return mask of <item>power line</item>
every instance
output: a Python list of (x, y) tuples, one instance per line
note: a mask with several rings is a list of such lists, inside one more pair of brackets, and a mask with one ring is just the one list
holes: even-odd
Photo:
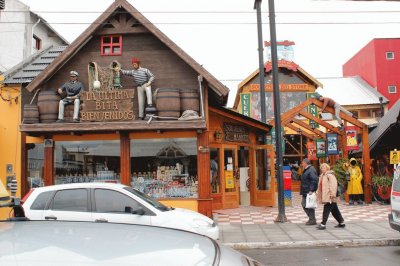
[[(391, 24), (400, 24), (400, 21), (389, 21), (385, 22), (276, 22), (276, 24), (283, 25), (367, 25), (376, 24), (380, 25)], [(148, 24), (159, 25), (256, 25), (256, 22), (151, 22), (149, 23), (137, 23), (144, 25)], [(84, 22), (47, 22), (48, 24), (57, 25), (89, 25), (93, 24), (100, 25), (111, 25), (111, 23), (106, 23)], [(29, 23), (17, 21), (4, 21), (0, 23), (1, 24), (22, 24), (27, 25), (32, 24), (30, 25), (36, 24), (33, 22)], [(269, 25), (269, 23), (265, 22), (264, 25)]]
[[(400, 13), (400, 10), (364, 10), (342, 11), (305, 11), (276, 11), (275, 14), (358, 14), (381, 13)], [(166, 14), (255, 14), (255, 11), (211, 11), (213, 10), (205, 11), (190, 11), (143, 11), (133, 12), (131, 13), (138, 13), (143, 14), (147, 13)], [(2, 13), (31, 13), (29, 12), (48, 14), (101, 14), (106, 13), (110, 14), (115, 13), (124, 14), (130, 14), (131, 12), (123, 11), (114, 11), (110, 12), (104, 11), (32, 11), (34, 10), (28, 11), (6, 10), (8, 11), (2, 11)], [(268, 14), (268, 11), (264, 11), (263, 14)]]

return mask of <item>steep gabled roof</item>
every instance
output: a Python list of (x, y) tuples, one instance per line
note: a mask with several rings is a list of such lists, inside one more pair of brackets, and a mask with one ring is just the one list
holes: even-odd
[(372, 87), (359, 76), (352, 77), (346, 77), (324, 78), (317, 79), (324, 85), (324, 89), (318, 89), (317, 92), (324, 96), (334, 99), (335, 101), (344, 106), (349, 105), (365, 105), (380, 104), (379, 98), (382, 97), (384, 105), (388, 103), (388, 99), (381, 94), (375, 89)]
[(370, 133), (368, 137), (370, 149), (371, 151), (378, 142), (380, 138), (384, 136), (387, 131), (393, 126), (398, 125), (400, 124), (400, 100), (397, 100), (397, 101), (392, 107), (379, 121), (379, 123), (377, 127)]
[(213, 91), (222, 99), (223, 103), (226, 103), (228, 97), (229, 89), (220, 82), (192, 58), (187, 54), (155, 26), (136, 9), (125, 0), (115, 0), (106, 11), (95, 20), (56, 60), (54, 60), (45, 71), (38, 75), (36, 79), (27, 86), (27, 91), (32, 91), (34, 90), (49, 79), (75, 54), (91, 39), (95, 32), (101, 28), (104, 23), (120, 8), (124, 9), (144, 27), (168, 47), (178, 56), (191, 67), (208, 82), (208, 84)]
[[(289, 65), (293, 71), (295, 71), (305, 78), (310, 81), (310, 83), (316, 86), (316, 87), (320, 87), (322, 88), (323, 86), (319, 81), (314, 78), (308, 73), (298, 65), (291, 61), (281, 60), (279, 60), (278, 65), (279, 68), (288, 68)], [(243, 91), (244, 86), (251, 80), (256, 77), (259, 73), (259, 69), (258, 69), (253, 72), (238, 85), (238, 89), (236, 94), (234, 103), (233, 108), (235, 108), (239, 105), (240, 95)], [(271, 63), (272, 62), (268, 61), (264, 64), (265, 68), (265, 72), (267, 73), (271, 71)]]
[(26, 59), (8, 71), (4, 73), (4, 79), (3, 83), (8, 85), (15, 84), (20, 84), (29, 83), (33, 80), (52, 62), (65, 50), (67, 46), (57, 46), (55, 47), (51, 46), (45, 50), (37, 53)]

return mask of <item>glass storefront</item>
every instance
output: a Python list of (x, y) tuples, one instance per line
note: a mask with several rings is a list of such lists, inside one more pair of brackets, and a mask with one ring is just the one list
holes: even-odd
[(59, 141), (55, 142), (55, 155), (54, 159), (55, 179), (55, 184), (77, 183), (84, 182), (93, 182), (97, 181), (119, 183), (120, 181), (120, 140), (110, 140), (88, 141), (84, 141)]
[(28, 155), (27, 170), (27, 177), (28, 185), (29, 189), (37, 187), (40, 187), (44, 185), (43, 178), (44, 155), (44, 147), (43, 143), (39, 143), (33, 144), (34, 143), (30, 143), (26, 145), (28, 152), (27, 150)]
[(198, 198), (198, 192), (197, 157), (197, 138), (166, 138), (164, 139), (132, 139), (130, 152), (131, 156), (131, 186), (136, 189), (155, 198)]

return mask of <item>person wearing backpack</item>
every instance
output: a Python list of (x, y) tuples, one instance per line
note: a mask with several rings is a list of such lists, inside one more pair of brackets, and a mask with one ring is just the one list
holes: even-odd
[(321, 173), (318, 183), (317, 195), (317, 199), (319, 203), (324, 204), (323, 212), (322, 216), (322, 220), (320, 224), (317, 228), (319, 230), (326, 230), (326, 224), (330, 214), (332, 213), (333, 217), (337, 220), (338, 224), (334, 228), (344, 228), (345, 226), (344, 220), (340, 211), (337, 204), (338, 199), (337, 195), (338, 183), (333, 171), (330, 170), (330, 166), (326, 163), (322, 163), (320, 167)]

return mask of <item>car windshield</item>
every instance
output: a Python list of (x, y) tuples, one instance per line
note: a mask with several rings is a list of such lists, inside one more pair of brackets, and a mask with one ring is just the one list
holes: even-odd
[(169, 211), (174, 209), (170, 207), (168, 207), (157, 201), (152, 198), (144, 193), (141, 192), (131, 187), (124, 187), (124, 189), (139, 197), (154, 207), (161, 211)]

